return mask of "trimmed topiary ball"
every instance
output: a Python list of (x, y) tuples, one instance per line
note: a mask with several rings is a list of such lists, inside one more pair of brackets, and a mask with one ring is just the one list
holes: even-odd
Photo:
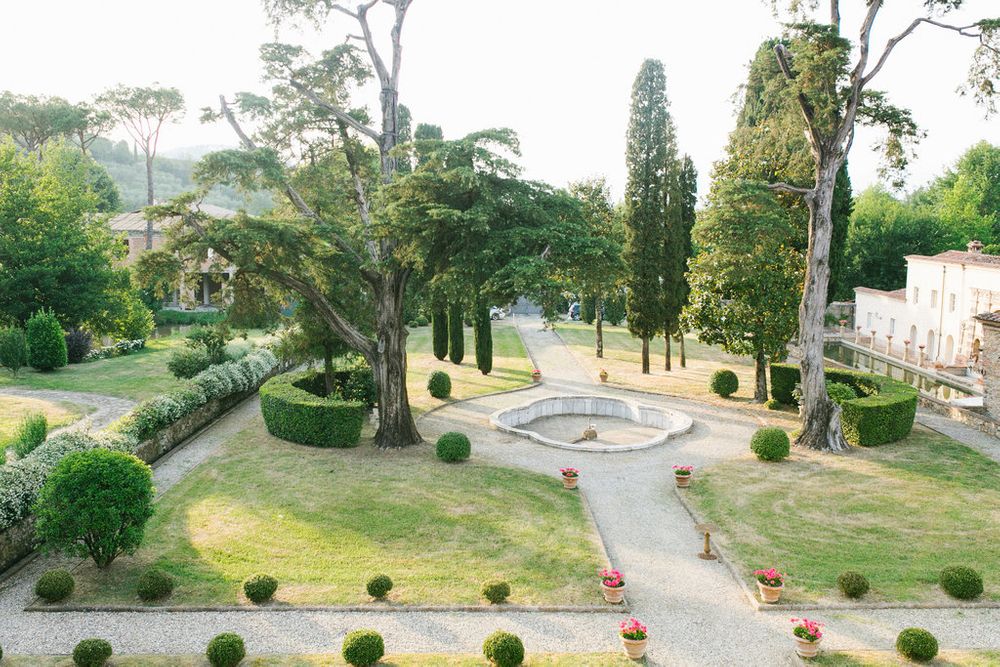
[(246, 580), (243, 585), (244, 592), (247, 598), (257, 604), (261, 604), (270, 600), (273, 596), (278, 586), (277, 580), (272, 576), (265, 574), (255, 574)]
[(896, 647), (899, 653), (909, 660), (920, 662), (926, 662), (931, 660), (937, 655), (939, 647), (936, 639), (929, 631), (919, 628), (906, 628), (897, 636)]
[(765, 403), (766, 408), (770, 410), (780, 410), (784, 407), (781, 402), (775, 399), (768, 399)]
[(498, 667), (516, 667), (523, 662), (525, 654), (523, 643), (517, 635), (503, 631), (495, 631), (484, 640), (482, 649), (484, 655), (490, 662)]
[(499, 580), (492, 580), (483, 584), (481, 592), (483, 596), (490, 602), (494, 604), (502, 603), (511, 595), (511, 589), (508, 582)]
[(91, 638), (80, 641), (73, 650), (72, 656), (74, 664), (78, 667), (102, 667), (112, 655), (113, 652), (111, 644), (105, 640), (97, 638)]
[(843, 383), (827, 381), (826, 384), (827, 393), (833, 402), (840, 405), (849, 400), (852, 400), (858, 397), (854, 388), (847, 384)]
[(61, 569), (54, 569), (46, 572), (37, 580), (35, 587), (35, 594), (44, 600), (51, 603), (61, 601), (70, 596), (75, 587), (75, 582), (73, 577), (67, 570)]
[(853, 571), (847, 571), (840, 574), (837, 581), (839, 589), (847, 598), (856, 599), (863, 597), (870, 589), (870, 583), (864, 575)]
[(137, 593), (140, 599), (148, 602), (163, 599), (170, 595), (174, 589), (175, 583), (172, 577), (163, 571), (156, 568), (149, 568), (141, 574), (137, 586)]
[(733, 371), (726, 369), (719, 369), (712, 374), (710, 381), (710, 390), (714, 393), (722, 397), (727, 397), (737, 392), (739, 385), (738, 377)]
[(450, 377), (446, 372), (440, 371), (433, 371), (428, 379), (427, 388), (432, 397), (440, 399), (444, 399), (449, 397), (452, 389), (452, 385)]
[(455, 432), (449, 432), (441, 435), (436, 444), (436, 452), (438, 457), (442, 460), (448, 462), (456, 462), (468, 459), (471, 453), (471, 444), (467, 436), (461, 433)]
[(342, 649), (342, 656), (347, 663), (355, 667), (366, 667), (376, 664), (385, 654), (384, 640), (380, 634), (374, 630), (368, 629), (360, 629), (348, 633), (345, 637)]
[(753, 436), (751, 442), (751, 449), (761, 461), (780, 461), (788, 456), (790, 452), (790, 442), (787, 433), (780, 428), (769, 427), (759, 429)]
[(390, 577), (384, 574), (378, 574), (369, 579), (366, 586), (368, 594), (372, 597), (378, 599), (384, 599), (393, 587), (393, 583)]
[(943, 569), (940, 574), (939, 580), (941, 587), (950, 595), (961, 600), (970, 600), (979, 597), (984, 591), (982, 575), (971, 568), (964, 566), (950, 566)]
[(244, 641), (240, 635), (233, 633), (223, 633), (214, 637), (209, 643), (206, 650), (206, 656), (210, 664), (214, 667), (234, 667), (242, 661), (246, 654)]

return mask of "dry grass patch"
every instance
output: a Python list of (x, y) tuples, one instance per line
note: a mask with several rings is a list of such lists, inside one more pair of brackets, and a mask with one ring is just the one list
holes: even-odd
[[(895, 667), (909, 666), (914, 664), (893, 652), (860, 651), (856, 652), (836, 652), (830, 653), (824, 652), (816, 659), (811, 661), (812, 664), (827, 667)], [(923, 664), (932, 667), (994, 667), (1000, 663), (1000, 651), (944, 651), (933, 661)]]
[[(611, 653), (588, 653), (584, 654), (538, 654), (526, 656), (524, 667), (627, 667), (642, 663), (629, 660), (621, 654)], [(482, 667), (489, 664), (482, 656), (474, 655), (417, 654), (386, 655), (378, 664), (382, 667)], [(346, 665), (340, 655), (321, 655), (273, 656), (248, 656), (241, 664), (247, 667), (341, 667)], [(202, 656), (181, 655), (177, 656), (147, 655), (116, 656), (108, 663), (110, 667), (208, 667), (210, 663)], [(4, 664), (13, 667), (73, 667), (72, 658), (60, 656), (12, 656), (4, 658)]]
[(57, 401), (56, 402), (18, 396), (0, 395), (0, 452), (13, 442), (22, 421), (27, 416), (39, 413), (44, 414), (48, 423), (49, 430), (70, 424), (76, 421), (92, 410), (91, 407), (67, 402)]
[(777, 464), (759, 462), (751, 456), (706, 468), (689, 492), (708, 520), (719, 527), (722, 547), (736, 559), (750, 583), (753, 569), (774, 566), (788, 575), (783, 602), (843, 601), (835, 583), (839, 573), (853, 569), (868, 577), (873, 588), (865, 600), (938, 602), (950, 600), (936, 585), (940, 569), (951, 564), (969, 564), (984, 574), (985, 599), (1000, 600), (1000, 516), (995, 510), (1000, 504), (1000, 464), (957, 442), (920, 426), (908, 438), (896, 443), (868, 449), (855, 449), (845, 455), (829, 455), (794, 448), (791, 459)]

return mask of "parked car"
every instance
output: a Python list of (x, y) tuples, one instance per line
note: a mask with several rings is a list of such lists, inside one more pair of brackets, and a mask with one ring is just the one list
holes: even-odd
[(575, 302), (570, 305), (568, 316), (570, 320), (576, 321), (580, 320), (580, 302)]
[(490, 319), (495, 321), (505, 319), (507, 313), (503, 308), (495, 306), (490, 308)]

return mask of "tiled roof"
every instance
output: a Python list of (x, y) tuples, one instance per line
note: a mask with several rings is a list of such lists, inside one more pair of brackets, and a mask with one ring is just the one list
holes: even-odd
[(982, 322), (987, 322), (994, 323), (1000, 326), (1000, 311), (996, 312), (989, 312), (980, 314), (976, 316), (976, 319)]
[(897, 290), (889, 291), (880, 290), (866, 287), (856, 287), (854, 291), (879, 296), (881, 296), (902, 301), (906, 301), (906, 289), (902, 288)]
[(906, 256), (906, 259), (926, 260), (958, 264), (968, 264), (984, 266), (992, 266), (1000, 268), (1000, 255), (992, 255), (955, 250), (949, 250), (933, 256), (913, 255)]
[[(144, 215), (144, 211), (141, 209), (136, 211), (121, 214), (111, 219), (108, 224), (112, 232), (146, 232), (147, 221)], [(200, 204), (199, 209), (208, 215), (218, 218), (231, 218), (235, 216), (236, 212), (225, 208), (207, 204)], [(176, 217), (163, 220), (152, 221), (154, 233), (162, 233), (163, 229), (175, 223), (178, 219)]]

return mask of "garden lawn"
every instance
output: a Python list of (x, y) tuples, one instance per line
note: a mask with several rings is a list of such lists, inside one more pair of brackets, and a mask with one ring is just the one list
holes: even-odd
[(165, 605), (244, 605), (241, 582), (251, 574), (265, 572), (278, 578), (277, 604), (322, 605), (369, 603), (364, 583), (373, 575), (385, 572), (395, 582), (389, 601), (407, 604), (478, 604), (482, 582), (496, 578), (508, 579), (512, 587), (511, 604), (588, 604), (601, 602), (595, 575), (604, 562), (578, 493), (563, 490), (560, 479), (478, 463), (445, 464), (437, 459), (429, 445), (393, 452), (379, 452), (368, 442), (355, 449), (321, 449), (291, 444), (268, 435), (259, 417), (158, 501), (142, 547), (134, 557), (122, 557), (101, 573), (89, 561), (78, 570), (77, 590), (66, 604), (138, 604), (135, 585), (143, 568), (154, 563), (175, 576), (178, 586)]
[(1000, 600), (1000, 464), (945, 436), (919, 426), (903, 441), (874, 448), (856, 448), (841, 456), (794, 449), (791, 458), (781, 463), (763, 463), (750, 456), (700, 470), (688, 492), (708, 521), (716, 524), (722, 550), (735, 560), (751, 587), (753, 569), (775, 567), (788, 575), (782, 602), (844, 601), (835, 584), (839, 573), (852, 569), (867, 576), (873, 589), (864, 600), (940, 602), (951, 599), (936, 585), (941, 568), (954, 564), (970, 565), (983, 574), (986, 600)]
[[(527, 654), (523, 667), (628, 667), (643, 663), (630, 660), (620, 653), (586, 654)], [(489, 664), (482, 655), (401, 654), (387, 656), (377, 663), (382, 667), (482, 667)], [(347, 665), (340, 655), (322, 655), (276, 656), (249, 656), (240, 664), (246, 667), (339, 667)], [(114, 656), (110, 663), (117, 667), (209, 667), (209, 662), (202, 656), (175, 656), (148, 655), (144, 656)], [(11, 667), (74, 667), (71, 657), (53, 656), (12, 656), (4, 658), (4, 665)], [(392, 638), (386, 638), (388, 644)]]
[[(902, 667), (914, 664), (893, 652), (822, 652), (818, 658), (810, 661), (811, 664), (826, 667)], [(973, 651), (969, 652), (951, 651), (946, 651), (939, 654), (937, 658), (927, 663), (921, 663), (933, 667), (993, 667), (1000, 664), (1000, 651)]]
[(30, 415), (41, 413), (45, 415), (50, 430), (67, 425), (76, 421), (89, 411), (89, 407), (66, 402), (55, 402), (18, 396), (0, 395), (0, 454), (9, 445), (13, 443), (22, 420)]
[(449, 373), (452, 383), (451, 400), (460, 400), (490, 393), (512, 389), (530, 384), (532, 365), (519, 336), (511, 320), (493, 321), (493, 369), (489, 375), (483, 375), (475, 365), (474, 339), (471, 327), (465, 329), (465, 356), (461, 365), (455, 365), (447, 359), (440, 361), (433, 355), (432, 340), (432, 327), (428, 326), (410, 329), (407, 343), (408, 363), (407, 386), (411, 407), (417, 415), (443, 404), (448, 401), (433, 398), (427, 390), (427, 379), (435, 369)]

